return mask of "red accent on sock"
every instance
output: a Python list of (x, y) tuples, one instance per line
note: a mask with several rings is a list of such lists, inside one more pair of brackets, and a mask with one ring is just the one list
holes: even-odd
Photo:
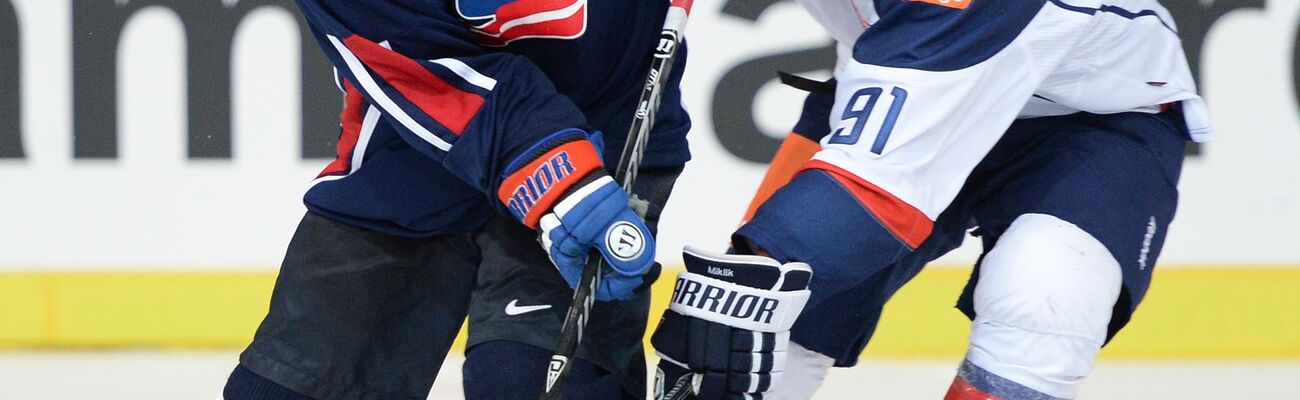
[(973, 386), (961, 378), (955, 378), (943, 400), (1002, 400), (1000, 397), (987, 393)]

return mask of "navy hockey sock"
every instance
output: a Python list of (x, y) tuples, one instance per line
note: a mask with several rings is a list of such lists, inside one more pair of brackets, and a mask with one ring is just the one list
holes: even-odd
[[(534, 399), (540, 394), (545, 383), (547, 368), (552, 352), (546, 349), (517, 342), (504, 340), (497, 340), (479, 344), (469, 349), (462, 372), (465, 398), (469, 400)], [(633, 398), (639, 400), (642, 396), (631, 396), (623, 392), (619, 376), (603, 369), (585, 360), (577, 359), (572, 365), (564, 393), (567, 400), (582, 399), (601, 400)]]
[(258, 375), (247, 369), (242, 365), (238, 365), (229, 377), (222, 394), (224, 400), (314, 400), (309, 397), (294, 392), (278, 384)]

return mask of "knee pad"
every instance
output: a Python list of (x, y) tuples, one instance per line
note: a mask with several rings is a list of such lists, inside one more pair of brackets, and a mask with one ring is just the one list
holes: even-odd
[(798, 400), (811, 399), (824, 381), (829, 370), (834, 364), (834, 359), (828, 356), (807, 349), (795, 342), (791, 341), (787, 350), (785, 369), (782, 381), (763, 395), (763, 399), (778, 400)]
[(1113, 308), (1121, 291), (1122, 275), (1119, 263), (1102, 243), (1075, 225), (1050, 215), (1026, 213), (1015, 220), (983, 259), (974, 295), (976, 317), (973, 324), (967, 361), (995, 375), (1056, 398), (1074, 398), (1078, 386), (1092, 369), (1096, 356), (1105, 340)]

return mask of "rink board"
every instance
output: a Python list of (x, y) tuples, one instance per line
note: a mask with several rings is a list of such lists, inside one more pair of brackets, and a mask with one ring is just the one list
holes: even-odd
[[(157, 347), (164, 348), (239, 348), (247, 343), (266, 310), (275, 274), (264, 271), (232, 272), (41, 272), (0, 272), (0, 349)], [(1183, 267), (1158, 270), (1150, 293), (1130, 326), (1102, 354), (1112, 359), (1300, 359), (1300, 266)], [(929, 268), (899, 293), (887, 308), (881, 327), (864, 357), (905, 358), (950, 358), (962, 355), (968, 330), (966, 319), (952, 306), (970, 271), (962, 268)], [(655, 286), (656, 319), (671, 289), (671, 279), (661, 279)]]

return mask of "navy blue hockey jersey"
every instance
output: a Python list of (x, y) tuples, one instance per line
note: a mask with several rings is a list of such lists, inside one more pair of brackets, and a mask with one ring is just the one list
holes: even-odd
[[(668, 1), (592, 0), (300, 0), (296, 1), (328, 58), (333, 64), (344, 99), (337, 159), (328, 165), (303, 198), (310, 211), (355, 226), (391, 234), (413, 237), (471, 232), (503, 208), (494, 195), (507, 165), (535, 143), (556, 132), (572, 128), (604, 132), (603, 157), (608, 169), (617, 163), (668, 7)], [(679, 84), (685, 58), (684, 51), (665, 90), (643, 167), (680, 166), (690, 158), (685, 137), (691, 123), (681, 103)]]

